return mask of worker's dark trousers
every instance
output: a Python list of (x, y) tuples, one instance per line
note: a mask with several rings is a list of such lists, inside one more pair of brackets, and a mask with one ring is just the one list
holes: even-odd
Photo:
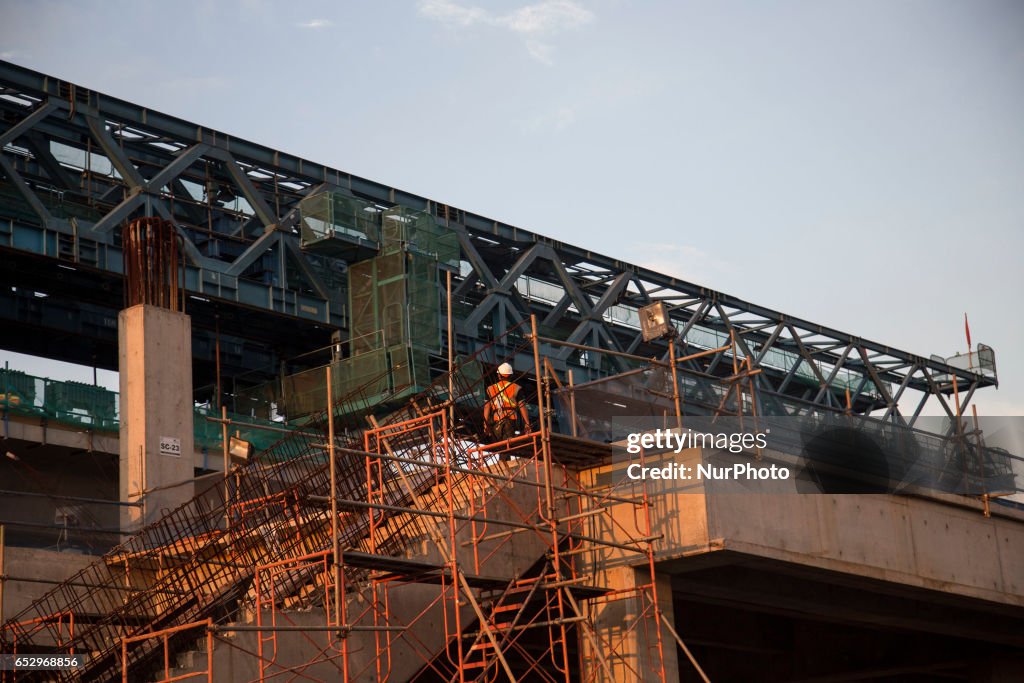
[(513, 438), (517, 435), (516, 432), (519, 424), (518, 420), (504, 420), (494, 424), (493, 427), (494, 441), (501, 441)]

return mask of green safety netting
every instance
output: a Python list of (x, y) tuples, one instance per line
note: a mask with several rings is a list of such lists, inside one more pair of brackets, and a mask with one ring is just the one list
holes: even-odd
[(460, 249), (456, 233), (440, 224), (428, 213), (399, 206), (384, 210), (382, 215), (381, 242), (382, 253), (387, 254), (397, 251), (406, 251), (422, 255), (443, 265), (454, 268), (459, 267)]
[[(365, 350), (355, 355), (332, 363), (332, 395), (339, 414), (362, 411), (365, 406), (391, 402), (408, 396), (430, 384), (430, 353), (424, 349), (403, 344)], [(277, 380), (236, 392), (235, 406), (264, 419), (274, 412), (287, 416), (289, 422), (300, 421), (306, 416), (325, 410), (327, 405), (327, 365), (291, 374)], [(355, 403), (348, 407), (345, 402), (349, 397)]]
[(415, 253), (394, 251), (353, 265), (349, 268), (349, 277), (351, 350), (353, 355), (388, 346), (404, 343), (435, 350), (440, 347), (440, 288), (436, 264), (431, 258)]
[(11, 414), (44, 417), (55, 422), (90, 428), (97, 431), (117, 431), (119, 427), (119, 397), (117, 393), (100, 386), (70, 381), (58, 381), (32, 375), (16, 370), (0, 369), (0, 408)]
[[(337, 401), (363, 387), (369, 395), (383, 394), (387, 389), (386, 365), (387, 361), (385, 349), (375, 349), (332, 363), (332, 398)], [(280, 410), (291, 418), (298, 417), (325, 410), (327, 405), (326, 365), (286, 376), (277, 383), (280, 387), (277, 399)]]
[(371, 203), (335, 192), (322, 192), (303, 199), (299, 204), (301, 243), (303, 247), (329, 255), (351, 257), (361, 245), (377, 249), (380, 241), (380, 210)]
[[(232, 422), (228, 430), (229, 437), (235, 437), (251, 443), (256, 451), (266, 450), (286, 435), (276, 429), (288, 429), (288, 424), (236, 413), (228, 412), (227, 416)], [(204, 407), (196, 407), (194, 422), (195, 448), (220, 452), (223, 447), (223, 428), (221, 423), (206, 419), (207, 417), (220, 418), (220, 413), (215, 409)], [(272, 427), (276, 430), (260, 429), (259, 426)]]
[[(305, 198), (300, 204), (302, 248), (324, 258), (317, 273), (337, 292), (337, 271), (330, 270), (331, 257), (347, 260), (347, 288), (349, 337), (344, 359), (335, 361), (332, 388), (336, 400), (358, 391), (381, 400), (394, 400), (430, 383), (430, 354), (439, 352), (441, 344), (439, 267), (459, 268), (460, 248), (456, 232), (438, 224), (432, 214), (401, 207), (382, 209), (375, 204), (330, 190)], [(237, 392), (235, 399), (236, 410), (266, 419), (275, 414), (285, 415), (291, 421), (324, 409), (327, 400), (325, 368), (320, 366)]]
[[(0, 369), (0, 409), (10, 415), (45, 418), (50, 422), (102, 432), (117, 432), (119, 428), (119, 394), (104, 387), (72, 381), (61, 381), (30, 375), (19, 370)], [(269, 414), (265, 417), (229, 412), (227, 417), (233, 421), (229, 434), (251, 442), (258, 451), (267, 448), (283, 437), (281, 432), (259, 429), (259, 425), (288, 429), (289, 424), (268, 420)], [(220, 451), (222, 447), (222, 425), (211, 421), (206, 417), (220, 418), (219, 411), (197, 405), (194, 416), (195, 448)]]

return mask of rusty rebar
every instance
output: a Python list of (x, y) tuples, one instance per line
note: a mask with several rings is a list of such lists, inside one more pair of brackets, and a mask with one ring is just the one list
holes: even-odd
[(184, 262), (181, 256), (181, 239), (171, 222), (158, 218), (146, 217), (133, 220), (122, 235), (124, 274), (124, 298), (126, 307), (142, 304), (155, 306), (178, 312), (184, 312), (183, 272)]

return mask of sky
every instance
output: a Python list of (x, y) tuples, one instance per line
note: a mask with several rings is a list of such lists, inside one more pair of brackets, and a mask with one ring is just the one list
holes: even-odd
[(995, 347), (1001, 387), (980, 392), (975, 401), (982, 415), (1024, 415), (1024, 327), (1019, 300), (1024, 280), (1024, 2), (1008, 1), (649, 2), (614, 0), (302, 2), (218, 1), (191, 2), (0, 0), (0, 58), (127, 100), (560, 240), (638, 263), (812, 321), (924, 356), (965, 352), (964, 313), (969, 315), (972, 340)]

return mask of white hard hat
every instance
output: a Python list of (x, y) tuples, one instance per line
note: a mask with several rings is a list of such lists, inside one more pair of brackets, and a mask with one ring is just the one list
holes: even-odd
[(497, 372), (499, 375), (506, 376), (510, 376), (513, 374), (513, 370), (512, 366), (508, 363), (503, 363), (498, 367)]

